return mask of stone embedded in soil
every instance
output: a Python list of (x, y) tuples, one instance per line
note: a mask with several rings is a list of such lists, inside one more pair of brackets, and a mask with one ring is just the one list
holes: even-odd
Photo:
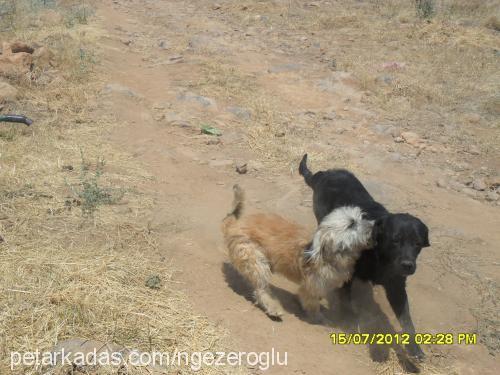
[(133, 98), (138, 98), (142, 96), (140, 95), (128, 87), (125, 86), (117, 83), (109, 83), (103, 88), (102, 93), (106, 94), (110, 94), (114, 93), (126, 96)]
[(185, 101), (193, 103), (198, 104), (205, 108), (216, 108), (217, 106), (215, 100), (207, 97), (195, 94), (191, 92), (185, 92), (185, 93), (178, 94), (177, 99), (181, 101)]
[(391, 135), (392, 137), (396, 137), (401, 132), (395, 126), (391, 125), (390, 125), (377, 124), (373, 126), (373, 130), (378, 134), (385, 135)]
[(449, 187), (447, 181), (443, 178), (439, 178), (436, 182), (436, 186), (440, 187), (441, 188), (447, 188)]
[(165, 40), (161, 40), (160, 42), (159, 40), (158, 47), (161, 49), (166, 49), (170, 48), (170, 47), (169, 43)]
[(477, 178), (473, 180), (472, 185), (473, 189), (478, 191), (482, 191), (486, 190), (487, 186), (485, 181), (481, 178)]
[(247, 164), (245, 163), (241, 163), (236, 165), (236, 169), (237, 173), (242, 174), (246, 174), (248, 170)]
[(480, 150), (477, 146), (473, 145), (469, 145), (467, 151), (469, 153), (473, 155), (478, 155), (480, 154)]
[(208, 145), (218, 145), (222, 143), (221, 139), (219, 138), (211, 138), (206, 141), (207, 146)]
[(18, 94), (18, 90), (14, 87), (6, 82), (0, 81), (0, 103), (9, 102), (14, 101), (16, 98)]
[(251, 112), (247, 109), (241, 107), (235, 106), (231, 106), (227, 108), (227, 111), (231, 113), (237, 117), (243, 120), (249, 120), (251, 117)]
[(489, 191), (486, 195), (486, 200), (491, 201), (498, 201), (500, 196), (499, 195), (496, 191)]
[(471, 188), (466, 187), (461, 190), (462, 194), (463, 193), (470, 197), (475, 198), (477, 198), (478, 193), (477, 192), (477, 191)]

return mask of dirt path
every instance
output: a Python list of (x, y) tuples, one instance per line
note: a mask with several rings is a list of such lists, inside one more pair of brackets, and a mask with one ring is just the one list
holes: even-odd
[[(209, 2), (131, 0), (126, 2), (103, 1), (97, 12), (109, 34), (103, 40), (103, 72), (107, 78), (104, 87), (102, 101), (124, 125), (113, 139), (142, 161), (157, 178), (148, 188), (158, 198), (154, 228), (161, 233), (164, 256), (172, 259), (179, 270), (177, 276), (199, 312), (222, 324), (229, 330), (235, 350), (248, 351), (287, 350), (289, 366), (285, 369), (273, 368), (270, 373), (336, 374), (340, 373), (363, 374), (386, 370), (392, 374), (392, 361), (375, 364), (371, 357), (377, 356), (364, 347), (331, 345), (329, 338), (330, 328), (311, 325), (303, 321), (292, 285), (277, 278), (275, 291), (288, 313), (282, 323), (273, 322), (248, 301), (249, 292), (228, 265), (220, 237), (219, 225), (230, 204), (232, 185), (237, 181), (247, 189), (250, 208), (277, 211), (309, 226), (314, 224), (311, 206), (311, 193), (294, 170), (292, 174), (285, 168), (266, 168), (266, 155), (249, 146), (248, 113), (229, 95), (200, 96), (197, 84), (211, 78), (206, 67), (216, 71), (221, 60), (227, 62), (236, 72), (254, 77), (256, 85), (270, 96), (279, 96), (276, 111), (298, 113), (296, 120), (302, 148), (327, 155), (324, 166), (337, 162), (327, 154), (341, 153), (347, 163), (354, 166), (375, 196), (392, 208), (413, 213), (423, 218), (432, 229), (432, 247), (422, 253), (418, 272), (408, 283), (414, 319), (418, 332), (490, 332), (482, 325), (492, 312), (492, 285), (498, 281), (499, 209), (433, 186), (440, 173), (416, 161), (401, 162), (386, 152), (381, 136), (365, 130), (364, 124), (378, 115), (363, 107), (361, 96), (346, 73), (333, 73), (320, 64), (310, 63), (307, 53), (292, 55), (274, 50), (258, 30), (238, 30), (217, 13)], [(495, 362), (484, 345), (471, 346), (425, 347), (429, 359), (422, 367), (430, 371), (493, 374)], [(344, 113), (337, 121), (349, 132), (310, 128), (306, 117), (332, 110)], [(374, 296), (382, 310), (363, 308), (360, 312), (381, 325), (388, 318), (397, 329), (381, 290), (375, 287)], [(199, 126), (204, 123), (214, 124), (224, 132), (218, 145), (211, 136), (200, 135)], [(234, 163), (249, 162), (250, 172), (241, 176), (235, 172)], [(323, 87), (333, 75), (339, 84), (333, 89)], [(347, 321), (338, 321), (334, 331), (349, 329)], [(358, 292), (366, 298), (372, 298), (361, 284)], [(312, 158), (312, 167), (320, 168)]]

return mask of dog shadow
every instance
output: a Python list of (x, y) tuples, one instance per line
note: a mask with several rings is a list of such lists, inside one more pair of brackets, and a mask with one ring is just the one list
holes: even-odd
[[(350, 315), (349, 324), (338, 328), (350, 333), (386, 334), (393, 335), (398, 333), (391, 323), (387, 316), (376, 301), (374, 295), (374, 290), (372, 284), (366, 282), (354, 281), (352, 291), (352, 308), (349, 313)], [(420, 373), (420, 369), (407, 354), (402, 346), (394, 342), (390, 345), (370, 344), (367, 345), (370, 357), (374, 362), (385, 362), (389, 360), (390, 356), (390, 349), (393, 349), (400, 365), (407, 373)], [(345, 310), (351, 309), (343, 306), (338, 302), (339, 306)]]
[[(327, 328), (336, 328), (346, 333), (394, 334), (396, 331), (383, 311), (375, 300), (371, 283), (354, 282), (352, 292), (352, 307), (344, 305), (337, 295), (332, 295), (331, 301), (332, 309), (322, 307), (322, 312), (328, 320)], [(394, 349), (400, 365), (408, 373), (420, 373), (419, 368), (414, 364), (400, 345), (386, 345), (368, 344), (368, 350), (371, 359), (376, 362), (384, 362), (389, 359), (390, 349)], [(250, 302), (254, 304), (253, 289), (230, 263), (224, 262), (221, 267), (226, 283), (234, 292), (243, 297)], [(301, 320), (310, 324), (319, 324), (310, 321), (301, 306), (297, 296), (286, 290), (276, 286), (270, 285), (273, 296), (278, 300), (285, 311)]]
[[(222, 271), (228, 286), (236, 293), (245, 298), (249, 302), (254, 303), (255, 301), (253, 297), (253, 289), (249, 284), (230, 263), (224, 262), (222, 266)], [(295, 316), (302, 320), (306, 320), (306, 317), (296, 296), (284, 289), (271, 285), (270, 284), (271, 293), (280, 303), (283, 308), (286, 312)]]

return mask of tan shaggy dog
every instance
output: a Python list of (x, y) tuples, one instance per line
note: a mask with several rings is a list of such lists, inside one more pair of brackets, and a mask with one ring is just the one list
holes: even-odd
[(233, 207), (222, 223), (222, 230), (232, 265), (249, 281), (253, 288), (256, 302), (272, 319), (280, 320), (283, 314), (280, 304), (272, 297), (269, 285), (272, 273), (279, 273), (299, 285), (299, 299), (309, 318), (317, 322), (324, 322), (325, 320), (320, 312), (320, 301), (333, 289), (339, 288), (347, 281), (351, 279), (355, 263), (362, 251), (371, 247), (373, 222), (363, 218), (363, 212), (357, 207), (341, 207), (331, 212), (319, 225), (311, 242), (312, 234), (301, 226), (274, 214), (255, 214), (241, 218), (244, 204), (244, 191), (235, 184)]

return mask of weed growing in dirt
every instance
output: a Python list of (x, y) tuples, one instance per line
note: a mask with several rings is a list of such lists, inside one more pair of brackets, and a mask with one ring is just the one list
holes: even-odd
[(92, 217), (97, 209), (102, 205), (110, 205), (118, 203), (123, 197), (124, 191), (120, 189), (115, 189), (107, 187), (103, 187), (101, 184), (101, 176), (103, 175), (104, 171), (105, 162), (103, 158), (99, 158), (96, 164), (95, 172), (91, 173), (90, 168), (91, 164), (84, 158), (83, 152), (81, 152), (81, 172), (79, 186), (70, 186), (71, 189), (78, 200), (79, 200), (81, 209), (84, 216), (88, 217)]
[(434, 0), (415, 0), (415, 4), (417, 12), (417, 14), (420, 18), (427, 19), (431, 18), (434, 14), (435, 11), (435, 7)]

